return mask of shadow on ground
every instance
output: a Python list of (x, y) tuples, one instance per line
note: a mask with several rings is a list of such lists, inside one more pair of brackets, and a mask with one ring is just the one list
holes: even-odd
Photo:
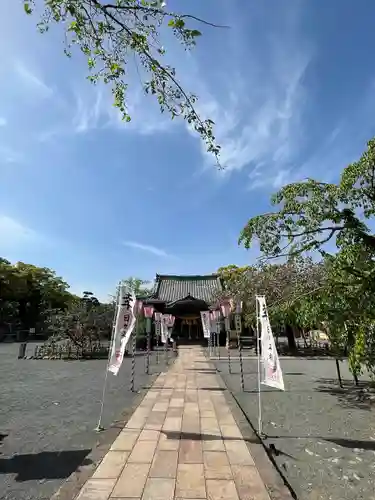
[(270, 440), (279, 439), (297, 439), (322, 440), (350, 449), (354, 449), (375, 451), (375, 441), (367, 440), (361, 440), (331, 437), (308, 435), (265, 435), (265, 439), (272, 439)]
[(315, 389), (317, 392), (326, 393), (331, 395), (337, 397), (338, 403), (339, 404), (347, 408), (359, 408), (363, 410), (371, 410), (375, 405), (375, 388), (373, 383), (360, 381), (358, 385), (355, 385), (352, 380), (344, 379), (342, 382), (343, 387), (339, 387), (337, 379), (325, 378), (317, 379), (318, 385)]
[[(202, 441), (200, 440), (209, 441), (221, 440), (226, 441), (237, 441), (240, 439), (237, 437), (225, 437), (221, 436), (202, 433), (189, 432), (169, 431), (163, 431), (162, 429), (162, 433), (166, 435), (167, 439), (171, 439), (173, 440), (177, 439), (195, 441)], [(259, 443), (258, 437), (253, 439), (246, 439), (246, 441), (253, 443)]]
[[(200, 440), (209, 441), (214, 441), (218, 440), (229, 441), (238, 441), (239, 437), (226, 437), (202, 433), (187, 432), (169, 431), (162, 431), (167, 437), (167, 439), (177, 439), (195, 441), (202, 441)], [(269, 447), (270, 452), (276, 455), (281, 455), (286, 456), (295, 460), (297, 459), (295, 457), (275, 448), (275, 447), (272, 443)], [(255, 444), (259, 444), (260, 442), (257, 436), (253, 438), (242, 438), (244, 441)]]
[(90, 449), (82, 450), (57, 451), (53, 452), (42, 452), (34, 454), (15, 455), (11, 458), (0, 458), (0, 474), (16, 474), (15, 481), (20, 482), (33, 480), (54, 479), (63, 479), (67, 478), (81, 465), (88, 465), (93, 462), (85, 457), (90, 453)]

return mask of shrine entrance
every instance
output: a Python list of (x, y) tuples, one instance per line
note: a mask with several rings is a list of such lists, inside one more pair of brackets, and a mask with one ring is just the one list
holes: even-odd
[(175, 323), (172, 336), (180, 343), (187, 344), (200, 344), (204, 342), (203, 331), (201, 319), (199, 313), (199, 316), (195, 316), (176, 317)]
[(168, 304), (164, 312), (171, 314), (176, 318), (173, 330), (172, 335), (179, 343), (188, 344), (193, 343), (200, 344), (204, 341), (202, 324), (201, 319), (200, 312), (208, 310), (209, 307), (205, 301), (197, 299), (189, 295), (184, 298)]
[(200, 312), (209, 310), (217, 305), (217, 298), (222, 291), (222, 285), (219, 277), (216, 273), (211, 275), (156, 275), (155, 283), (156, 287), (154, 293), (147, 297), (140, 297), (144, 303), (150, 304), (154, 306), (155, 310), (164, 314), (172, 314), (175, 318), (172, 336), (179, 344), (207, 344), (207, 339), (204, 339)]

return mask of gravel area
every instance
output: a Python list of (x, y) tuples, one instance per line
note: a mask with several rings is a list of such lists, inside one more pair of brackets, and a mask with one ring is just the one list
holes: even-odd
[[(270, 448), (280, 469), (294, 490), (299, 500), (375, 500), (374, 488), (375, 482), (375, 409), (374, 392), (365, 392), (369, 376), (361, 376), (359, 388), (354, 386), (346, 361), (340, 363), (344, 389), (338, 388), (335, 361), (331, 359), (316, 360), (300, 359), (280, 359), (284, 375), (285, 393), (262, 385), (262, 395), (263, 431), (266, 435), (265, 444)], [(258, 427), (257, 360), (253, 358), (244, 360), (245, 384), (245, 392), (240, 391), (239, 363), (236, 358), (236, 352), (232, 352), (232, 374), (228, 373), (227, 360), (215, 361), (216, 367), (254, 427)]]
[[(0, 344), (0, 500), (41, 500), (48, 499), (71, 473), (79, 466), (98, 441), (100, 435), (94, 431), (98, 421), (106, 364), (106, 360), (74, 361), (17, 360), (18, 344)], [(129, 390), (131, 363), (130, 358), (126, 358), (117, 377), (109, 373), (102, 424), (107, 428), (120, 417), (124, 409), (131, 406), (137, 396)], [(152, 381), (150, 376), (144, 374), (144, 353), (138, 353), (136, 364), (136, 389), (140, 390)], [(151, 374), (155, 374), (166, 369), (161, 355), (159, 366), (153, 354), (151, 361)], [(32, 355), (35, 345), (30, 344), (26, 355)]]

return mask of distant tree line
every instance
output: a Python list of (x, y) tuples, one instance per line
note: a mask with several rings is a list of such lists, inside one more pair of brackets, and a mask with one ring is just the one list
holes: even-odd
[[(111, 297), (108, 303), (102, 303), (89, 291), (84, 291), (81, 297), (71, 293), (68, 284), (52, 270), (46, 267), (40, 267), (20, 262), (13, 264), (4, 258), (0, 258), (0, 341), (7, 339), (13, 339), (22, 340), (36, 338), (69, 339), (77, 346), (110, 339), (115, 310), (115, 294)], [(130, 277), (122, 281), (132, 287), (137, 295), (147, 295), (151, 292), (145, 286), (146, 282), (137, 278)]]

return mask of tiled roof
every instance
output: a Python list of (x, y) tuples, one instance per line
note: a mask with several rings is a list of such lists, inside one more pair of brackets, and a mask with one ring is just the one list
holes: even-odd
[(217, 274), (213, 274), (211, 275), (181, 275), (156, 275), (157, 290), (156, 288), (155, 298), (168, 302), (173, 302), (184, 298), (189, 295), (197, 299), (210, 303), (215, 300), (216, 294), (222, 290), (221, 282)]

